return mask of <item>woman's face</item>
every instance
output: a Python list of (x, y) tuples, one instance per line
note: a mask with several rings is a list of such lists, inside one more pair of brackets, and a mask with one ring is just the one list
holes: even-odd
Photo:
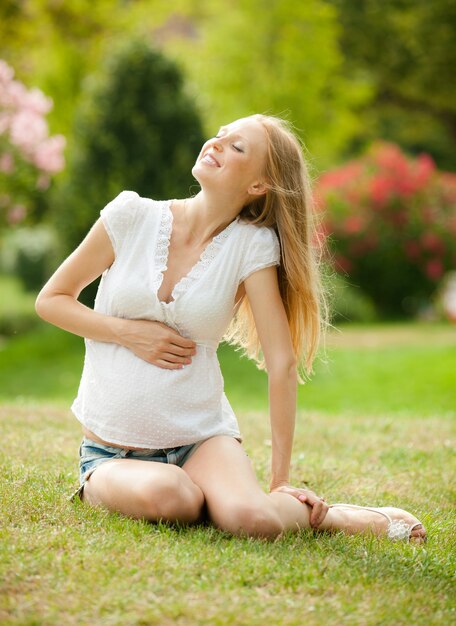
[(265, 168), (267, 149), (267, 142), (265, 129), (259, 121), (252, 118), (242, 118), (220, 128), (216, 136), (208, 140), (203, 146), (192, 170), (193, 175), (203, 188), (219, 189), (221, 192), (230, 191), (238, 196), (246, 196), (246, 201), (251, 193), (255, 193), (255, 184), (264, 181), (263, 173)]

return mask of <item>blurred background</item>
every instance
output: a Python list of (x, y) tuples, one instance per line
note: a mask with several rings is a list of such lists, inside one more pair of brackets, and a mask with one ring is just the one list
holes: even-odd
[[(199, 190), (190, 170), (203, 142), (223, 124), (256, 112), (281, 115), (292, 121), (306, 146), (322, 228), (328, 244), (325, 273), (334, 327), (328, 342), (330, 353), (321, 354), (313, 382), (305, 387), (305, 406), (325, 410), (394, 410), (415, 406), (418, 393), (422, 412), (455, 409), (456, 235), (456, 98), (454, 81), (456, 4), (450, 0), (419, 3), (409, 0), (306, 0), (223, 0), (125, 1), (2, 0), (0, 12), (0, 400), (14, 402), (26, 400), (69, 401), (76, 392), (83, 359), (83, 340), (47, 326), (36, 317), (33, 305), (36, 294), (57, 265), (81, 241), (104, 205), (125, 188), (156, 199), (184, 197)], [(262, 408), (267, 401), (265, 375), (244, 361), (246, 376), (239, 376), (239, 357), (225, 344), (219, 350), (229, 398), (244, 408)], [(84, 291), (82, 299), (91, 305), (96, 285)]]

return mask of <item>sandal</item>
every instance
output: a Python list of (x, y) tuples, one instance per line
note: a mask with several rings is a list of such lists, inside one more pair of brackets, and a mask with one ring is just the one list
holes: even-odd
[[(386, 517), (389, 522), (387, 533), (387, 537), (392, 540), (405, 540), (410, 541), (412, 530), (419, 526), (424, 527), (421, 522), (417, 522), (411, 525), (406, 523), (404, 520), (392, 520), (390, 516), (386, 513), (374, 508), (349, 504), (339, 503), (328, 505), (330, 507), (347, 507), (368, 510), (376, 512)], [(421, 538), (425, 543), (427, 540), (427, 536), (425, 535)]]

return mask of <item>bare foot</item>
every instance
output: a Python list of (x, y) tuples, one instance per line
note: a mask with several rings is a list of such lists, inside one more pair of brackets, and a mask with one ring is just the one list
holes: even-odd
[(411, 532), (410, 537), (411, 542), (417, 544), (423, 544), (427, 539), (426, 532), (423, 526), (418, 519), (406, 511), (402, 509), (394, 507), (369, 507), (368, 509), (354, 505), (338, 504), (336, 505), (331, 505), (325, 520), (326, 524), (320, 526), (323, 530), (324, 525), (328, 528), (335, 530), (342, 530), (348, 534), (367, 533), (373, 532), (376, 536), (386, 536), (390, 522), (381, 512), (389, 516), (393, 522), (402, 521), (411, 526), (418, 524)]

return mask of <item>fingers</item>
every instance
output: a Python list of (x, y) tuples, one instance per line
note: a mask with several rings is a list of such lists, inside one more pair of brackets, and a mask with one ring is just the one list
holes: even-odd
[(326, 502), (309, 489), (306, 493), (300, 493), (298, 498), (301, 502), (306, 503), (312, 507), (309, 521), (311, 526), (315, 528), (319, 526), (324, 520), (329, 509), (329, 507)]
[(166, 327), (169, 329), (171, 335), (169, 341), (170, 339), (170, 343), (176, 344), (176, 347), (186, 349), (196, 349), (196, 342), (179, 334), (176, 330), (170, 327)]
[(310, 525), (315, 528), (321, 524), (325, 518), (329, 508), (327, 504), (321, 500), (317, 501), (312, 508), (310, 519)]
[(168, 369), (172, 370), (176, 369), (180, 369), (184, 367), (184, 364), (180, 363), (171, 363), (167, 361), (161, 360), (163, 359), (158, 359), (156, 362), (152, 363), (164, 369)]

